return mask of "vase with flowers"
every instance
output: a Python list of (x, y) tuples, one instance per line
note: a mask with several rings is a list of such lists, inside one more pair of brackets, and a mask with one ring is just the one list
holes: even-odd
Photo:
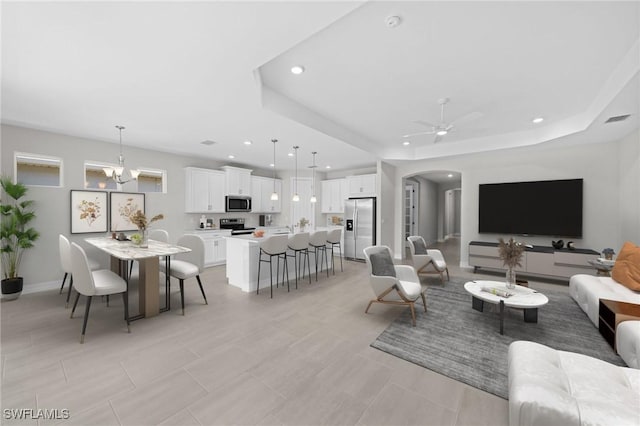
[(306, 227), (310, 222), (306, 218), (302, 217), (299, 221), (297, 225), (299, 229), (299, 232), (304, 232)]
[(499, 251), (499, 255), (507, 269), (506, 276), (506, 287), (510, 289), (515, 288), (516, 282), (516, 277), (515, 268), (518, 266), (522, 266), (521, 263), (522, 257), (525, 250), (525, 246), (511, 238), (506, 242), (500, 237), (498, 247)]
[(154, 216), (149, 220), (141, 210), (137, 210), (137, 211), (129, 216), (129, 221), (138, 227), (138, 234), (134, 234), (131, 238), (132, 242), (137, 245), (144, 248), (148, 247), (148, 226), (152, 223), (156, 221), (160, 220), (164, 218), (163, 214), (159, 214)]

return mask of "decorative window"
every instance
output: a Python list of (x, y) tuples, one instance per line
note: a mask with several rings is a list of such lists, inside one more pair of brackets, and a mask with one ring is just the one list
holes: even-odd
[(34, 154), (15, 152), (14, 171), (16, 181), (28, 186), (38, 186), (63, 187), (62, 170), (62, 159), (60, 158)]
[(140, 172), (137, 180), (138, 188), (138, 192), (142, 192), (149, 193), (153, 192), (162, 193), (166, 193), (166, 171), (164, 170), (144, 168), (137, 168)]
[(113, 164), (89, 161), (85, 161), (84, 165), (85, 187), (87, 189), (114, 190), (119, 190), (117, 183), (105, 175), (103, 168), (106, 167), (111, 167), (116, 166)]

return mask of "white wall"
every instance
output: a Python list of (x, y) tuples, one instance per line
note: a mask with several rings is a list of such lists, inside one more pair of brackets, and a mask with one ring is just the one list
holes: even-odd
[(620, 242), (627, 241), (640, 245), (640, 130), (630, 135), (619, 143), (619, 163), (618, 168), (619, 172), (618, 176), (620, 192), (620, 201), (619, 205), (620, 213)]
[(419, 193), (418, 214), (416, 219), (418, 223), (417, 233), (424, 238), (427, 245), (434, 243), (438, 240), (438, 184), (418, 176), (411, 178), (415, 180), (419, 183)]
[[(482, 183), (580, 178), (584, 180), (583, 238), (574, 240), (577, 247), (599, 249), (606, 247), (620, 247), (623, 241), (622, 231), (629, 235), (638, 235), (638, 216), (640, 212), (637, 179), (640, 169), (636, 134), (635, 138), (618, 142), (582, 145), (569, 147), (546, 145), (447, 158), (403, 163), (397, 170), (395, 182), (395, 192), (402, 191), (403, 177), (435, 170), (456, 170), (462, 173), (461, 265), (468, 265), (468, 243), (473, 240), (493, 241), (502, 235), (478, 234), (478, 185)], [(395, 250), (402, 246), (402, 219), (396, 216), (395, 237)], [(552, 237), (527, 237), (526, 243), (549, 246)], [(622, 163), (628, 168), (623, 184), (618, 169)], [(628, 201), (621, 202), (621, 194), (634, 192)], [(505, 208), (511, 208), (516, 215), (518, 206), (513, 206), (505, 199)]]
[[(386, 245), (393, 248), (394, 234), (399, 231), (403, 235), (402, 227), (394, 227), (395, 219), (394, 205), (397, 201), (397, 196), (394, 192), (395, 167), (388, 163), (380, 161), (378, 164), (378, 194), (376, 206), (377, 210), (376, 218), (377, 224), (377, 245)], [(402, 200), (404, 194), (404, 189), (398, 194)], [(400, 204), (405, 205), (401, 200)]]

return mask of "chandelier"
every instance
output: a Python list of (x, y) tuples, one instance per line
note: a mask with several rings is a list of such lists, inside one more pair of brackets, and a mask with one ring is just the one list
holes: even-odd
[(119, 143), (120, 147), (118, 163), (120, 165), (116, 167), (104, 167), (103, 170), (106, 176), (112, 179), (119, 184), (123, 184), (138, 178), (140, 171), (136, 169), (127, 170), (124, 165), (124, 157), (122, 151), (122, 130), (126, 128), (123, 126), (118, 125), (114, 126), (119, 130)]

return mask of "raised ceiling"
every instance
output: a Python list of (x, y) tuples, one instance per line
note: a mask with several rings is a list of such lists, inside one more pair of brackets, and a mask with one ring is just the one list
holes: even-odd
[[(135, 2), (2, 3), (2, 122), (117, 143), (116, 123), (127, 127), (122, 139), (126, 145), (228, 161), (264, 168), (271, 162), (272, 138), (280, 139), (278, 167), (293, 167), (286, 151), (299, 144), (302, 164), (317, 150), (319, 167), (330, 165), (336, 170), (374, 165), (376, 159), (399, 160), (429, 158), (541, 143), (587, 143), (619, 139), (637, 128), (640, 8), (637, 2), (273, 2)], [(475, 112), (479, 118), (461, 124), (436, 145), (431, 135), (410, 138), (411, 144), (404, 147), (402, 135), (427, 130), (415, 120), (437, 121), (440, 114), (437, 99), (450, 97), (445, 113), (448, 121)], [(610, 115), (632, 114), (625, 122), (602, 125)], [(400, 25), (389, 29), (385, 20), (391, 15), (400, 16)], [(291, 65), (302, 64), (307, 71), (300, 75), (290, 74)], [(533, 126), (531, 118), (544, 116), (545, 122)], [(211, 146), (199, 144), (206, 139), (217, 142)]]

